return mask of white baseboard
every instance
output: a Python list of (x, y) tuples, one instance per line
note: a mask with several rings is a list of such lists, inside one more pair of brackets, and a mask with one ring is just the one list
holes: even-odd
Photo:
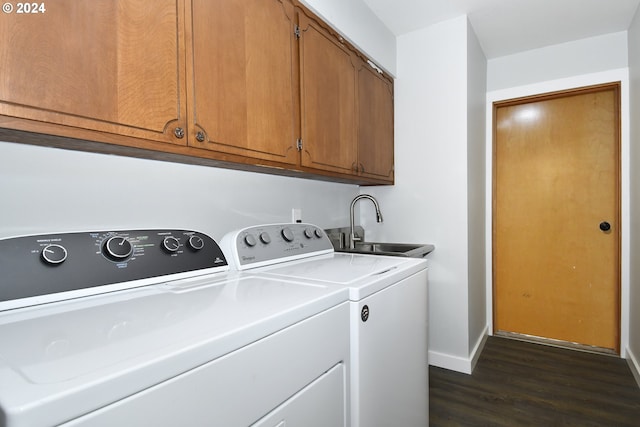
[(429, 365), (463, 373), (467, 374), (471, 374), (471, 364), (469, 359), (438, 352), (429, 351)]
[(488, 338), (488, 326), (486, 326), (481, 335), (477, 341), (471, 353), (471, 372), (474, 369), (485, 345)]
[(640, 366), (637, 359), (631, 350), (627, 347), (626, 352), (626, 359), (632, 373), (639, 387), (640, 387)]
[(485, 329), (471, 352), (470, 357), (466, 358), (438, 352), (434, 351), (429, 351), (429, 365), (435, 366), (467, 374), (471, 374), (479, 358), (488, 336), (488, 330), (486, 326)]

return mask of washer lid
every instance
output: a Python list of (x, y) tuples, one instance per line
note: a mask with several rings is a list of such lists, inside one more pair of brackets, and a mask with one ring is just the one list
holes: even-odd
[(216, 277), (181, 280), (160, 285), (32, 307), (7, 311), (0, 316), (0, 419), (12, 426), (33, 426), (59, 424), (152, 386), (242, 347), (347, 300), (347, 290), (335, 287), (299, 283), (271, 278), (246, 275), (232, 279)]
[(283, 263), (257, 269), (262, 273), (308, 282), (310, 281), (327, 284), (335, 284), (350, 288), (350, 299), (357, 301), (382, 289), (420, 270), (425, 269), (427, 264), (425, 260), (410, 258), (373, 255), (338, 253), (333, 253), (306, 259)]

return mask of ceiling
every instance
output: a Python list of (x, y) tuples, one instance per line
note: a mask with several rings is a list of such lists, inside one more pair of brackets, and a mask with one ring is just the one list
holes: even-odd
[(400, 35), (466, 14), (488, 59), (551, 45), (609, 33), (627, 30), (639, 5), (640, 0), (363, 0), (394, 34)]

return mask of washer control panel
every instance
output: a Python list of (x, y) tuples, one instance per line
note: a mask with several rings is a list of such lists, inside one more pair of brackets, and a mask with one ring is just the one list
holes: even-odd
[(2, 276), (0, 287), (0, 302), (41, 296), (145, 279), (157, 278), (161, 282), (165, 276), (193, 272), (214, 272), (228, 269), (227, 261), (217, 243), (205, 234), (190, 230), (155, 229), (151, 230), (131, 230), (49, 234), (0, 239), (0, 269)]
[(299, 223), (284, 223), (282, 224), (271, 224), (248, 227), (228, 234), (222, 239), (221, 244), (229, 256), (231, 265), (238, 270), (267, 265), (288, 260), (333, 252), (333, 246), (324, 231), (319, 227), (311, 224)]

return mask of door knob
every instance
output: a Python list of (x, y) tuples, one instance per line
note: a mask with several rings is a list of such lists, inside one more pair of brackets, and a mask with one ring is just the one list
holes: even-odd
[(600, 231), (606, 232), (610, 230), (611, 229), (611, 225), (608, 222), (604, 221), (599, 224)]

